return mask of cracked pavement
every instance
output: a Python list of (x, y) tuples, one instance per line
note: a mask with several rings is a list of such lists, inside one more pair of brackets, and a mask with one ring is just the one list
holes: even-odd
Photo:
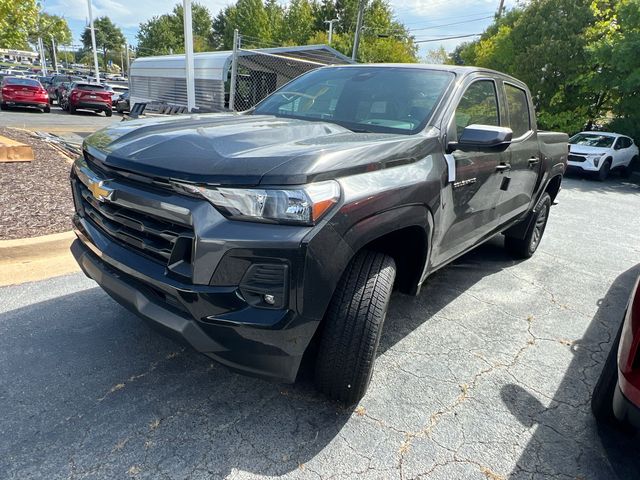
[(307, 379), (293, 385), (281, 385), (238, 375), (163, 336), (117, 304), (81, 274), (0, 289), (0, 470), (2, 479), (126, 479), (285, 478), (442, 479), (640, 479), (640, 441), (594, 423), (589, 407), (590, 394), (621, 318), (633, 282), (640, 273), (640, 186), (615, 178), (603, 184), (573, 176), (565, 181), (539, 250), (532, 259), (516, 263), (504, 251), (499, 236), (432, 276), (418, 297), (393, 296), (370, 389), (359, 405), (347, 410), (317, 395)]

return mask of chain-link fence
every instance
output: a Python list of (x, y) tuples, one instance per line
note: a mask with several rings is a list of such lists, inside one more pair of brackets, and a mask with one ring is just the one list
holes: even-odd
[(234, 42), (236, 47), (233, 51), (228, 105), (231, 110), (242, 111), (249, 109), (278, 88), (305, 72), (324, 66), (334, 64), (347, 64), (351, 61), (345, 56), (325, 45), (316, 45), (293, 47), (281, 47), (237, 34)]

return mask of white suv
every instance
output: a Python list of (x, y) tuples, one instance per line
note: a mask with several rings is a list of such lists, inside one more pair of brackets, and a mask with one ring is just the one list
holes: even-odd
[(631, 164), (638, 162), (639, 150), (633, 140), (626, 136), (614, 133), (589, 131), (579, 133), (569, 139), (570, 147), (570, 153), (568, 159), (568, 167), (580, 168), (587, 172), (597, 172), (598, 177), (602, 182), (606, 179), (612, 169), (619, 169), (623, 177), (627, 178), (631, 173)]

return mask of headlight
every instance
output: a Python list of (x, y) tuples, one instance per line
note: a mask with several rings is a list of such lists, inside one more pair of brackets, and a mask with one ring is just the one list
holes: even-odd
[(336, 181), (327, 181), (307, 185), (302, 187), (293, 189), (207, 187), (174, 182), (174, 185), (182, 190), (200, 195), (205, 198), (226, 216), (233, 219), (264, 222), (300, 224), (311, 225), (318, 221), (340, 198), (340, 187)]
[(588, 155), (587, 158), (592, 161), (595, 167), (598, 167), (599, 163), (601, 159), (605, 154), (595, 154), (593, 155)]

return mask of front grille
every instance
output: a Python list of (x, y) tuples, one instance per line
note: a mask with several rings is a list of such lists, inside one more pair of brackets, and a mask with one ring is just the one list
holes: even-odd
[(178, 252), (174, 252), (174, 248), (180, 238), (182, 246), (185, 240), (191, 245), (194, 235), (192, 227), (171, 222), (165, 219), (115, 204), (96, 200), (86, 186), (81, 182), (76, 182), (85, 218), (89, 220), (107, 235), (144, 255), (165, 265), (180, 262), (191, 263), (191, 248), (180, 248)]
[(568, 160), (574, 162), (583, 162), (587, 159), (585, 157), (577, 155), (571, 154), (568, 156)]
[(169, 181), (165, 180), (137, 174), (122, 169), (110, 167), (101, 162), (85, 151), (84, 156), (88, 166), (91, 170), (103, 178), (115, 178), (126, 183), (134, 185), (144, 185), (145, 189), (150, 187), (155, 190), (174, 191)]

